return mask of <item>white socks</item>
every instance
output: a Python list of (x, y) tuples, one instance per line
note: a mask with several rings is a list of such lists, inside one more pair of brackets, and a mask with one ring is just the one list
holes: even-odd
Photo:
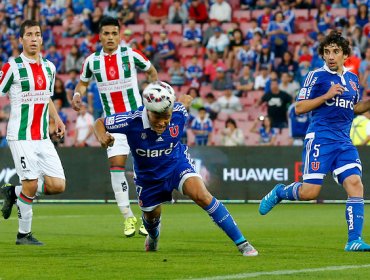
[(132, 217), (134, 216), (130, 207), (129, 196), (129, 188), (125, 175), (125, 169), (123, 168), (119, 168), (115, 167), (115, 168), (110, 170), (112, 186), (115, 196), (116, 201), (119, 208), (124, 217), (125, 218)]

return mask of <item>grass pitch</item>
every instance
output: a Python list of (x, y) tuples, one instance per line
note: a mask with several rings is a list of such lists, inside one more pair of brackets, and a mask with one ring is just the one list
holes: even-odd
[[(16, 210), (10, 219), (0, 221), (0, 279), (106, 279), (267, 279), (370, 279), (370, 253), (348, 253), (343, 250), (346, 240), (346, 224), (344, 216), (344, 205), (280, 205), (266, 216), (259, 216), (258, 205), (226, 205), (245, 235), (259, 251), (260, 256), (252, 258), (242, 257), (233, 244), (217, 226), (211, 222), (207, 214), (196, 206), (186, 204), (164, 205), (163, 209), (161, 238), (158, 252), (144, 252), (144, 237), (137, 235), (131, 238), (123, 237), (122, 218), (116, 205), (45, 205), (35, 204), (33, 230), (37, 238), (47, 245), (39, 247), (14, 245), (17, 228)], [(365, 218), (364, 237), (370, 243), (370, 220)], [(139, 216), (139, 209), (133, 205), (134, 212)], [(366, 206), (365, 212), (369, 216), (370, 207)]]

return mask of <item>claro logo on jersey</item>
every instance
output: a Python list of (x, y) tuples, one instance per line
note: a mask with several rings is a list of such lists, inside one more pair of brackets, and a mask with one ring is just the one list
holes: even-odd
[(145, 149), (136, 149), (135, 151), (138, 155), (143, 157), (154, 158), (159, 157), (165, 155), (169, 155), (172, 151), (174, 146), (172, 142), (169, 147), (170, 148), (164, 149), (152, 149), (154, 150), (149, 149), (143, 150)]
[(353, 100), (349, 100), (343, 99), (338, 96), (331, 98), (324, 103), (328, 106), (333, 106), (337, 107), (344, 108), (348, 109), (349, 108), (353, 110), (354, 108), (354, 104)]

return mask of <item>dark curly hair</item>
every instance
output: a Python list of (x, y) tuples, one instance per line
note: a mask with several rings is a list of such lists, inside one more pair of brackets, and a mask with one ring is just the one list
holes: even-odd
[(351, 49), (349, 43), (349, 41), (343, 37), (342, 36), (340, 32), (336, 31), (331, 31), (329, 35), (326, 36), (324, 40), (320, 43), (318, 50), (319, 55), (322, 56), (324, 55), (324, 48), (332, 44), (335, 44), (342, 49), (344, 55), (345, 55), (349, 56), (351, 53)]

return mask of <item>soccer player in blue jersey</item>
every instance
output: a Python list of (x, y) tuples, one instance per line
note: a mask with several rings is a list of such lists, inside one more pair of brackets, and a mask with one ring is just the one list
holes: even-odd
[[(140, 107), (134, 111), (112, 115), (106, 118), (99, 118), (95, 124), (95, 133), (100, 143), (105, 147), (113, 144), (114, 139), (111, 133), (122, 133), (126, 135), (134, 160), (135, 182), (139, 205), (143, 212), (143, 222), (148, 234), (145, 243), (145, 251), (156, 251), (160, 234), (161, 210), (161, 204), (172, 199), (171, 193), (175, 189), (188, 196), (197, 204), (205, 210), (213, 220), (232, 240), (244, 256), (255, 256), (259, 254), (242, 234), (228, 211), (223, 204), (211, 195), (206, 188), (200, 176), (196, 172), (187, 151), (188, 147), (180, 142), (182, 132), (188, 117), (187, 109), (180, 103), (175, 103), (175, 93), (171, 86), (163, 82), (158, 81), (150, 84), (146, 87), (143, 93), (144, 106)], [(185, 106), (189, 106), (191, 101), (189, 97), (185, 97), (184, 102)]]
[(346, 59), (350, 54), (349, 42), (336, 31), (332, 31), (319, 46), (318, 52), (325, 62), (324, 66), (314, 71), (309, 72), (305, 79), (304, 85), (300, 91), (296, 105), (296, 114), (311, 112), (311, 119), (305, 138), (303, 156), (303, 182), (294, 182), (289, 185), (278, 184), (262, 199), (259, 209), (260, 214), (265, 215), (282, 200), (311, 200), (317, 198), (320, 192), (325, 175), (330, 171), (337, 182), (342, 185), (348, 195), (345, 212), (348, 228), (348, 240), (344, 250), (349, 251), (370, 251), (370, 246), (362, 240), (362, 232), (364, 217), (363, 185), (361, 179), (362, 167), (358, 152), (350, 140), (350, 129), (354, 114), (360, 114), (370, 109), (370, 101), (360, 101), (358, 77), (343, 66)]

